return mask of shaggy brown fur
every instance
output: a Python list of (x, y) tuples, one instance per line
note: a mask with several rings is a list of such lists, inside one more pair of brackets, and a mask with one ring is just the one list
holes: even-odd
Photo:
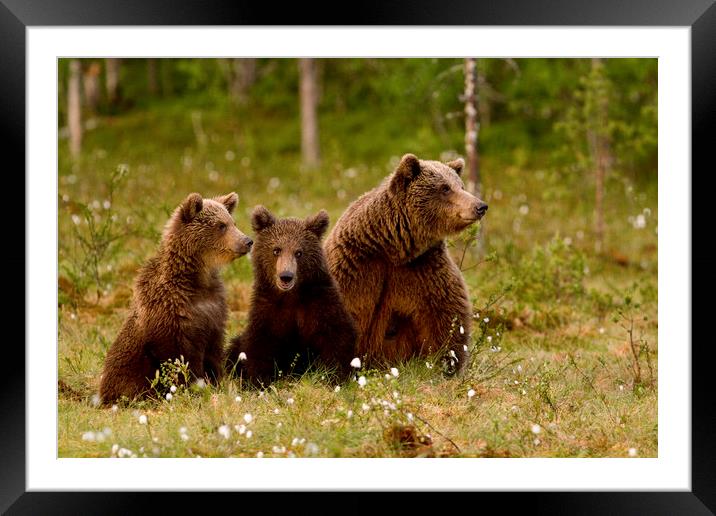
[[(227, 358), (229, 370), (235, 368), (236, 374), (256, 385), (267, 384), (279, 375), (299, 374), (305, 371), (315, 359), (330, 367), (336, 367), (340, 376), (346, 378), (350, 370), (350, 362), (355, 355), (356, 329), (346, 310), (334, 279), (330, 276), (320, 241), (328, 226), (328, 215), (322, 210), (316, 215), (303, 220), (292, 218), (276, 220), (266, 208), (258, 205), (253, 212), (252, 225), (256, 235), (256, 243), (252, 252), (252, 260), (255, 276), (248, 325), (244, 333), (233, 339)], [(245, 359), (238, 357), (243, 351)]]
[(247, 253), (253, 241), (236, 228), (231, 214), (238, 202), (238, 196), (234, 193), (212, 199), (204, 199), (198, 194), (194, 193), (189, 195), (175, 211), (166, 225), (158, 253), (140, 271), (136, 280), (131, 312), (107, 355), (99, 392), (102, 402), (110, 403), (124, 396), (131, 398), (144, 394), (161, 363), (183, 355), (194, 377), (218, 381), (223, 373), (223, 342), (227, 310), (223, 285), (219, 275), (219, 267)]
[(422, 355), (441, 350), (452, 350), (450, 372), (461, 370), (467, 360), (465, 345), (469, 342), (471, 310), (467, 289), (461, 273), (446, 250), (445, 237), (462, 230), (482, 217), (487, 209), (486, 204), (466, 191), (459, 176), (464, 166), (462, 158), (449, 163), (419, 160), (411, 154), (406, 154), (395, 171), (378, 186), (352, 203), (338, 221), (324, 244), (330, 270), (339, 285), (349, 312), (353, 317), (359, 332), (357, 349), (360, 356), (392, 364), (416, 355)]

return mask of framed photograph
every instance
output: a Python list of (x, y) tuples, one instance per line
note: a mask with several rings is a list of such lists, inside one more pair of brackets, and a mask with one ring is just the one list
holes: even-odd
[[(716, 7), (709, 0), (683, 3), (543, 6), (510, 2), (495, 9), (471, 5), (367, 8), (350, 27), (331, 19), (318, 25), (308, 12), (242, 12), (234, 6), (153, 2), (127, 10), (80, 0), (68, 3), (3, 1), (1, 11), (6, 156), (17, 156), (25, 223), (15, 240), (25, 242), (25, 349), (6, 358), (1, 508), (11, 513), (83, 511), (101, 504), (121, 513), (146, 505), (148, 499), (66, 491), (530, 491), (518, 500), (552, 513), (638, 512), (711, 514), (716, 506), (707, 343), (693, 332), (692, 321), (706, 309), (693, 298), (691, 278), (707, 265), (692, 258), (692, 238), (707, 218), (691, 170), (703, 164), (714, 113)], [(161, 506), (182, 507), (183, 500), (164, 497)]]

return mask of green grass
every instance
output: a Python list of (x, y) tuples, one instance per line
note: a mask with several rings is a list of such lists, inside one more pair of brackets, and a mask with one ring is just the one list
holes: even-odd
[[(235, 112), (222, 105), (201, 107), (201, 132), (194, 132), (191, 98), (100, 120), (97, 128), (86, 133), (82, 157), (74, 164), (66, 154), (66, 141), (60, 141), (59, 182), (59, 328), (58, 341), (59, 393), (58, 448), (60, 457), (111, 457), (114, 444), (138, 456), (182, 457), (273, 456), (374, 457), (413, 456), (506, 457), (624, 457), (632, 447), (641, 458), (657, 456), (657, 283), (656, 184), (637, 185), (615, 171), (608, 181), (606, 252), (596, 255), (591, 235), (592, 187), (588, 180), (545, 167), (513, 166), (495, 156), (483, 156), (484, 197), (491, 206), (483, 228), (485, 257), (476, 255), (473, 229), (450, 240), (453, 254), (462, 265), (476, 315), (472, 361), (464, 378), (444, 378), (437, 360), (416, 359), (396, 366), (400, 376), (385, 378), (389, 371), (358, 371), (368, 379), (363, 389), (353, 381), (337, 391), (324, 372), (311, 372), (298, 379), (282, 379), (264, 392), (242, 388), (240, 380), (227, 380), (215, 388), (179, 390), (169, 402), (163, 396), (110, 410), (92, 406), (104, 357), (127, 314), (135, 270), (154, 252), (167, 215), (192, 190), (209, 196), (236, 190), (241, 200), (234, 217), (239, 228), (250, 233), (249, 214), (254, 204), (263, 203), (282, 216), (305, 216), (325, 207), (334, 223), (350, 201), (382, 180), (405, 151), (433, 159), (446, 150), (425, 127), (408, 132), (402, 120), (378, 120), (371, 112), (321, 118), (323, 163), (317, 172), (300, 169), (298, 124), (291, 116), (268, 112)], [(241, 330), (246, 322), (252, 277), (249, 261), (241, 258), (224, 271), (230, 309), (227, 337)], [(128, 172), (114, 183), (109, 179), (119, 167)], [(636, 229), (633, 217), (643, 215), (646, 227)], [(633, 324), (634, 356), (626, 329)], [(139, 416), (147, 415), (148, 425), (139, 424)], [(548, 155), (532, 161), (548, 163)]]

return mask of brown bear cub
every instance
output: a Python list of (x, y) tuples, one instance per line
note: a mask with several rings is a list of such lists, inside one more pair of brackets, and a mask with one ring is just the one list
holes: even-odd
[(459, 232), (485, 215), (488, 205), (466, 191), (460, 177), (464, 164), (462, 158), (448, 163), (420, 160), (412, 154), (405, 154), (396, 170), (377, 187), (354, 201), (339, 219), (325, 243), (325, 249), (330, 269), (340, 288), (349, 312), (354, 318), (358, 331), (357, 351), (360, 356), (391, 364), (413, 357), (440, 351), (446, 352), (447, 373), (460, 372), (468, 360), (467, 347), (470, 335), (471, 309), (467, 289), (461, 273), (446, 249), (445, 237)]
[(130, 399), (147, 393), (152, 378), (162, 362), (183, 356), (194, 377), (218, 381), (223, 374), (223, 342), (227, 311), (224, 288), (219, 275), (219, 268), (235, 259), (248, 253), (253, 243), (251, 239), (238, 230), (231, 215), (238, 202), (237, 193), (232, 193), (212, 199), (204, 199), (197, 193), (190, 194), (174, 212), (166, 225), (158, 252), (139, 272), (135, 285), (131, 312), (107, 354), (100, 386), (100, 397), (103, 403), (110, 403), (124, 396)]
[(281, 375), (286, 376), (305, 372), (314, 360), (330, 367), (335, 367), (342, 378), (347, 378), (350, 370), (350, 362), (355, 356), (356, 331), (352, 320), (345, 308), (338, 287), (329, 272), (320, 243), (329, 223), (328, 215), (324, 210), (304, 220), (289, 218), (277, 220), (264, 206), (258, 206), (253, 210), (252, 223), (256, 240), (251, 257), (254, 270), (254, 282), (248, 324), (244, 332), (233, 340), (227, 355), (227, 367), (253, 385), (266, 385)]

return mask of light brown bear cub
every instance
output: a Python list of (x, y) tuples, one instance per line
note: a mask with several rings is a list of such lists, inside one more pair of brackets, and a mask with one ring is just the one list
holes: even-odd
[(446, 163), (422, 160), (411, 154), (405, 154), (396, 170), (377, 187), (354, 201), (339, 219), (326, 241), (325, 249), (330, 269), (340, 288), (348, 310), (355, 320), (358, 331), (357, 352), (368, 359), (391, 364), (413, 357), (443, 350), (447, 353), (448, 373), (460, 372), (466, 363), (471, 321), (471, 307), (466, 286), (461, 273), (446, 249), (445, 237), (459, 232), (483, 217), (488, 205), (466, 191), (460, 177), (464, 164), (462, 159)]
[(231, 215), (238, 202), (237, 193), (232, 193), (211, 199), (204, 199), (197, 193), (190, 194), (174, 212), (165, 227), (158, 253), (142, 267), (135, 282), (133, 302), (131, 312), (107, 354), (100, 386), (100, 397), (103, 403), (110, 403), (124, 396), (130, 399), (146, 393), (157, 370), (162, 362), (184, 356), (193, 377), (218, 381), (223, 375), (223, 344), (227, 310), (224, 287), (219, 275), (220, 267), (249, 252), (253, 242), (237, 228)]

